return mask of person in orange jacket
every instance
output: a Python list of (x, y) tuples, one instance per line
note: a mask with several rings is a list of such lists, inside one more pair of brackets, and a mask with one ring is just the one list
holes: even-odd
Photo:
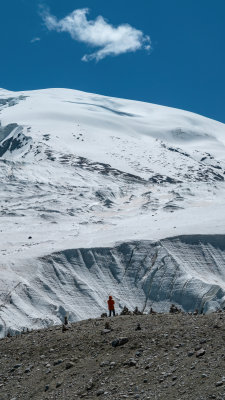
[(113, 296), (109, 296), (109, 298), (107, 302), (108, 303), (109, 317), (110, 317), (113, 312), (113, 316), (115, 316), (115, 310), (114, 305), (115, 303), (112, 297)]

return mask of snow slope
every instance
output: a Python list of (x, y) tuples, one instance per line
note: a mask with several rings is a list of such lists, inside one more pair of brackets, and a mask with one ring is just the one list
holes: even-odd
[[(0, 335), (4, 333), (8, 326), (18, 331), (24, 326), (42, 326), (51, 322), (58, 323), (64, 312), (70, 310), (71, 319), (75, 320), (99, 314), (103, 308), (108, 294), (112, 291), (121, 307), (130, 299), (128, 303), (146, 309), (154, 302), (154, 307), (162, 311), (166, 309), (172, 300), (188, 311), (197, 305), (203, 310), (212, 309), (223, 303), (224, 277), (224, 257), (223, 240), (225, 217), (224, 195), (225, 157), (225, 128), (223, 124), (189, 112), (140, 102), (112, 98), (65, 89), (50, 89), (26, 92), (10, 92), (0, 88), (0, 177), (1, 181), (0, 204), (1, 221), (0, 230), (0, 316), (2, 320)], [(89, 267), (88, 261), (80, 261), (80, 254), (96, 254), (102, 254), (96, 268)], [(128, 260), (137, 245), (137, 257), (144, 266), (138, 273), (135, 264), (130, 268)], [(157, 247), (162, 248), (157, 256), (157, 272), (150, 266)], [(129, 249), (127, 259), (122, 250), (123, 246)], [(191, 241), (193, 237), (199, 238), (194, 246)], [(89, 298), (94, 309), (89, 313)], [(129, 275), (121, 275), (128, 267)], [(70, 261), (63, 263), (68, 254)]]

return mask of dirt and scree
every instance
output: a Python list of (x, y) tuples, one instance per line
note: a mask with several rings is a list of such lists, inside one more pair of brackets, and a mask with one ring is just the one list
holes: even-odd
[[(225, 399), (225, 312), (194, 316), (186, 314), (129, 315), (87, 320), (71, 324), (69, 330), (62, 332), (62, 325), (0, 340), (0, 400), (35, 399), (122, 399), (126, 398), (141, 399), (197, 399)], [(107, 322), (110, 326), (104, 329)], [(136, 330), (138, 323), (141, 329)]]

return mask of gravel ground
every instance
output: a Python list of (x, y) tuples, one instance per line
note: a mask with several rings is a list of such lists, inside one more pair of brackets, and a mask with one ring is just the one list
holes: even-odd
[[(225, 313), (215, 313), (208, 315), (195, 316), (184, 314), (168, 314), (120, 316), (87, 320), (69, 325), (69, 330), (63, 333), (60, 326), (50, 328), (0, 340), (0, 400), (61, 399), (126, 399), (194, 399), (225, 399)], [(111, 330), (104, 327), (107, 321), (110, 325)], [(141, 330), (135, 330), (139, 323)], [(121, 344), (119, 338), (124, 338)]]

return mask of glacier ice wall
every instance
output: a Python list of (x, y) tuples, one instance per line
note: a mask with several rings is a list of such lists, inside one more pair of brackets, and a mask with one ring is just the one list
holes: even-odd
[(31, 261), (29, 280), (27, 276), (28, 264), (24, 266), (24, 270), (20, 268), (20, 275), (17, 282), (1, 300), (0, 309), (0, 336), (4, 336), (9, 328), (13, 332), (20, 331), (24, 328), (39, 328), (54, 324), (61, 323), (66, 313), (69, 313), (69, 320), (74, 321), (98, 316), (106, 310), (106, 302), (109, 294), (114, 296), (116, 304), (116, 311), (120, 312), (125, 304), (131, 311), (136, 307), (145, 312), (149, 312), (150, 307), (159, 312), (168, 312), (171, 303), (175, 303), (186, 312), (197, 309), (201, 312), (209, 312), (225, 305), (225, 235), (195, 235), (170, 238), (159, 241), (136, 241), (118, 244), (113, 247), (70, 249), (48, 255)]

